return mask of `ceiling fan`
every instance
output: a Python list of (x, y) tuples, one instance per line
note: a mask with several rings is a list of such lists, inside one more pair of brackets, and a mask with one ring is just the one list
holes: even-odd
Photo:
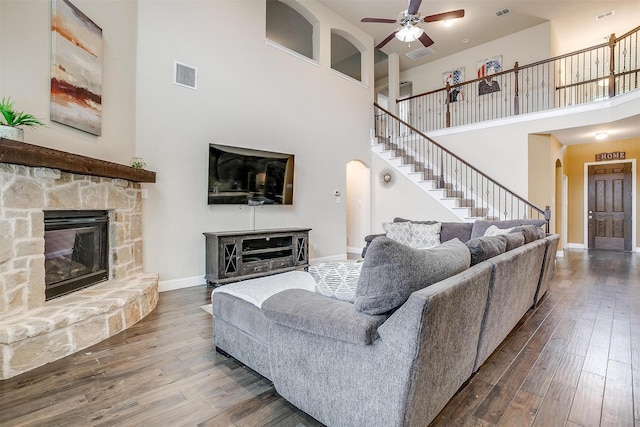
[(410, 42), (418, 40), (426, 47), (431, 46), (434, 42), (424, 31), (418, 24), (425, 22), (429, 22), (444, 21), (464, 17), (465, 13), (463, 9), (425, 16), (423, 17), (419, 10), (422, 0), (410, 0), (407, 10), (400, 12), (398, 19), (374, 18), (362, 18), (361, 22), (384, 23), (398, 23), (401, 27), (392, 33), (378, 44), (375, 47), (379, 49), (383, 47), (395, 37), (405, 42)]

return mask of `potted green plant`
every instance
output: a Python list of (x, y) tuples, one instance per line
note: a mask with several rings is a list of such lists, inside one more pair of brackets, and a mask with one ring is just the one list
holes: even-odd
[(33, 127), (44, 126), (44, 123), (32, 115), (24, 112), (19, 112), (14, 109), (14, 104), (9, 96), (9, 98), (3, 98), (0, 102), (0, 137), (23, 141), (24, 137), (22, 126)]

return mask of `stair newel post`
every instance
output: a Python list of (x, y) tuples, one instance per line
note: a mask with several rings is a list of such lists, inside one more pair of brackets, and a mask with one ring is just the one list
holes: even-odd
[(450, 102), (451, 86), (450, 84), (447, 80), (445, 90), (446, 88), (446, 126), (447, 128), (451, 127), (450, 106)]
[(615, 96), (615, 53), (616, 39), (615, 34), (612, 33), (609, 39), (610, 54), (609, 69), (610, 75), (609, 73), (609, 78), (608, 85), (609, 91), (608, 95), (610, 98)]
[(544, 216), (546, 223), (545, 227), (546, 229), (546, 233), (549, 233), (550, 231), (550, 223), (551, 213), (550, 206), (546, 205), (548, 206), (545, 207)]
[(514, 81), (515, 79), (514, 88), (514, 113), (515, 115), (519, 115), (519, 63), (515, 61), (514, 70)]

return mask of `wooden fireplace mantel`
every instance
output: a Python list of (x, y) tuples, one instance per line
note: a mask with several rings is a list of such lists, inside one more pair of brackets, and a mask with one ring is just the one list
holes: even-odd
[(22, 165), (32, 167), (41, 167), (57, 169), (67, 172), (95, 176), (128, 180), (133, 182), (156, 183), (156, 176), (155, 172), (93, 158), (39, 146), (0, 137), (0, 163), (6, 163)]

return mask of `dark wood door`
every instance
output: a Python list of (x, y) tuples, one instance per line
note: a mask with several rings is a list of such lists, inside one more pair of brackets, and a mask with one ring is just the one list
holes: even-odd
[(588, 219), (588, 249), (594, 249), (628, 251), (632, 250), (631, 222), (632, 200), (631, 171), (631, 163), (617, 163), (615, 164), (592, 165), (588, 167), (589, 183)]

